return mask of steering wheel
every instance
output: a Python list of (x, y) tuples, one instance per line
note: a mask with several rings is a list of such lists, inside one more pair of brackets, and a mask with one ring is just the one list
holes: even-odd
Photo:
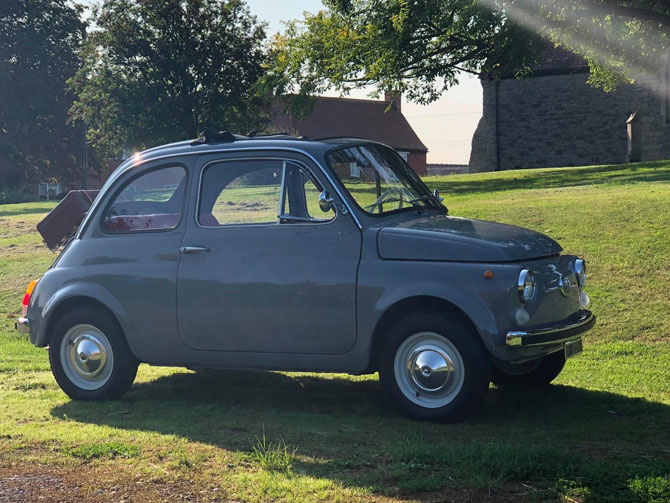
[[(400, 202), (400, 209), (403, 205), (403, 194), (401, 188), (394, 187), (387, 190), (379, 196), (375, 202), (365, 208), (367, 211), (371, 211), (375, 208), (389, 202)], [(397, 192), (399, 197), (395, 199), (385, 199), (394, 192)]]

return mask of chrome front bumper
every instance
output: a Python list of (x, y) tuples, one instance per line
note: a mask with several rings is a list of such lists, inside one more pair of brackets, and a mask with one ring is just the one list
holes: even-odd
[(596, 324), (596, 319), (592, 312), (587, 310), (582, 310), (578, 319), (572, 322), (556, 326), (524, 331), (511, 331), (506, 334), (506, 345), (512, 347), (521, 347), (546, 345), (563, 343), (577, 338), (583, 333), (591, 329)]
[(15, 323), (15, 329), (20, 333), (25, 334), (29, 334), (30, 330), (30, 325), (29, 321), (27, 317), (19, 317)]

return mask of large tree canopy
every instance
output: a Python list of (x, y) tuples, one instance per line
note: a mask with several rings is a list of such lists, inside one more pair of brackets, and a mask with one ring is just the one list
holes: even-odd
[(83, 26), (80, 20), (80, 9), (66, 0), (13, 0), (0, 2), (0, 185), (20, 185), (37, 179), (58, 176), (64, 181), (76, 179), (79, 168), (77, 160), (82, 150), (82, 132), (67, 125), (68, 111), (72, 103), (72, 95), (67, 93), (66, 81), (74, 74), (79, 65), (77, 53)]
[(274, 45), (276, 63), (269, 77), (277, 92), (296, 92), (302, 94), (315, 94), (330, 88), (346, 93), (356, 87), (373, 86), (377, 89), (403, 93), (415, 102), (424, 103), (434, 100), (447, 88), (457, 82), (459, 72), (493, 72), (501, 59), (512, 60), (521, 67), (530, 62), (539, 43), (532, 33), (508, 19), (506, 15), (486, 5), (466, 0), (324, 0), (327, 9), (316, 14), (306, 14), (304, 19), (289, 24), (285, 33), (275, 38)]
[(205, 126), (241, 130), (254, 127), (261, 122), (261, 99), (256, 96), (254, 89), (259, 78), (264, 72), (264, 26), (253, 17), (241, 0), (106, 0), (100, 8), (94, 11), (94, 29), (85, 43), (83, 53), (84, 65), (71, 82), (79, 97), (72, 110), (74, 117), (87, 121), (89, 140), (104, 156), (118, 156), (124, 148), (140, 148), (196, 136)]
[(670, 0), (479, 0), (491, 8), (506, 15), (510, 19), (566, 48), (584, 56), (589, 63), (591, 71), (590, 83), (612, 91), (620, 82), (640, 80), (648, 85), (649, 77), (657, 79), (666, 69), (668, 59), (670, 26)]
[(512, 69), (522, 75), (527, 74), (548, 39), (585, 56), (591, 66), (591, 83), (610, 90), (623, 80), (629, 80), (654, 71), (665, 61), (667, 35), (670, 24), (670, 1), (661, 0), (324, 0), (326, 10), (289, 24), (285, 33), (275, 38), (274, 45), (276, 61), (268, 80), (277, 92), (295, 92), (305, 95), (316, 94), (331, 88), (345, 93), (354, 88), (367, 86), (404, 93), (415, 102), (426, 103), (435, 99), (447, 88), (457, 82), (459, 71), (493, 75)]

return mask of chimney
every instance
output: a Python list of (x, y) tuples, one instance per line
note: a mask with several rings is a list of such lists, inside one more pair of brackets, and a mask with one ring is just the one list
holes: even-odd
[(388, 91), (386, 91), (384, 97), (385, 101), (393, 103), (392, 104), (392, 108), (399, 112), (401, 112), (401, 95)]

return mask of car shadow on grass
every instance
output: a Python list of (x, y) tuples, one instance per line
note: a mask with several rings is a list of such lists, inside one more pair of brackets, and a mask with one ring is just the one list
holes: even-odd
[(97, 403), (68, 402), (51, 410), (55, 417), (122, 429), (171, 435), (249, 455), (261, 435), (296, 449), (298, 473), (335, 480), (348, 487), (365, 487), (378, 494), (430, 492), (447, 487), (500, 487), (505, 484), (532, 485), (545, 489), (552, 500), (564, 495), (584, 501), (652, 501), (657, 491), (670, 491), (670, 443), (667, 432), (670, 427), (670, 406), (610, 393), (558, 385), (542, 388), (491, 388), (478, 412), (468, 420), (451, 426), (405, 419), (384, 403), (378, 380), (267, 372), (229, 371), (210, 374), (178, 373), (135, 385), (122, 401)]

